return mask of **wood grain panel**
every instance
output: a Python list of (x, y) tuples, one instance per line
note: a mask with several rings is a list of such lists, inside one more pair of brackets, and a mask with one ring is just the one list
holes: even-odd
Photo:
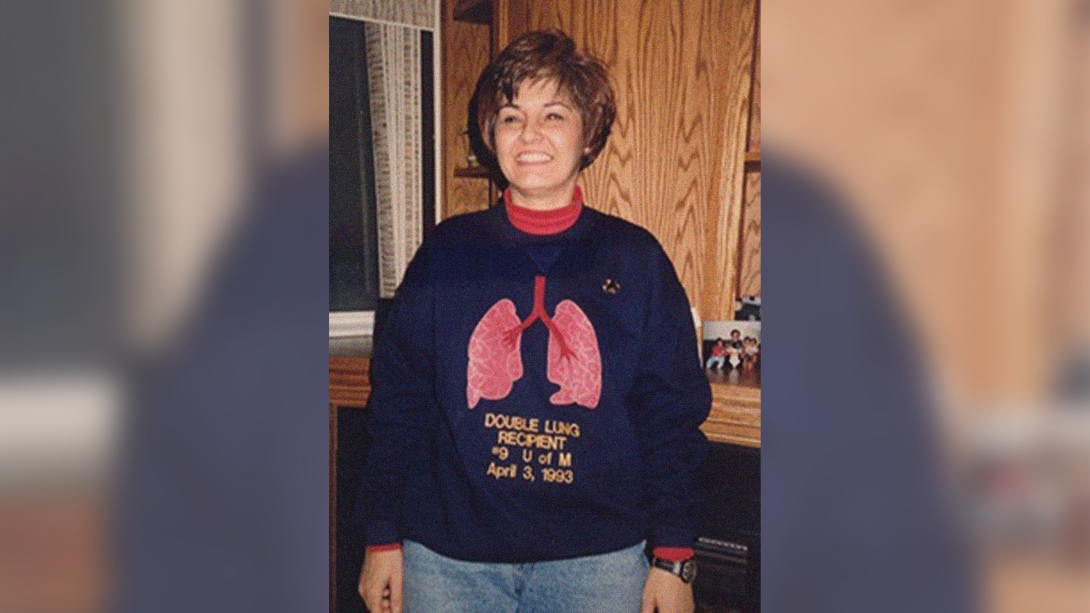
[(754, 59), (749, 124), (749, 133), (747, 151), (760, 151), (761, 147), (761, 66), (760, 58), (761, 54), (760, 18), (758, 6), (758, 13), (756, 17), (756, 25), (754, 37)]
[(738, 292), (739, 296), (757, 296), (761, 294), (761, 174), (759, 169), (747, 171), (745, 179), (741, 239), (741, 249), (739, 257), (739, 275)]
[(617, 0), (575, 0), (574, 18), (570, 34), (581, 49), (598, 57), (610, 68), (614, 81), (618, 113), (607, 144), (591, 167), (583, 172), (580, 180), (586, 202), (596, 209), (631, 220), (637, 219), (632, 200), (632, 191), (634, 187), (633, 164), (633, 128), (636, 115), (631, 107), (634, 97), (625, 64), (630, 62), (631, 48), (623, 58), (619, 50), (626, 33), (634, 27), (627, 20), (621, 21)]
[(640, 224), (655, 234), (671, 257), (691, 301), (706, 319), (730, 318), (736, 291), (740, 225), (742, 213), (743, 158), (746, 143), (756, 5), (754, 0), (669, 3), (644, 0), (574, 0), (572, 34), (580, 45), (609, 64), (617, 86), (618, 116), (610, 142), (597, 161), (583, 175), (582, 181), (589, 205)]
[(454, 3), (454, 18), (461, 21), (470, 22), (486, 25), (490, 25), (492, 20), (492, 2), (489, 0), (456, 0)]
[(493, 57), (497, 54), (520, 34), (528, 30), (532, 2), (528, 0), (493, 0), (493, 25), (491, 33), (493, 44)]
[(369, 374), (370, 358), (360, 357), (331, 357), (329, 359), (329, 402), (332, 407), (365, 407), (370, 391), (370, 379)]
[(550, 2), (530, 2), (529, 7), (529, 15), (527, 23), (528, 29), (558, 29), (571, 36), (573, 0), (554, 0)]
[(752, 41), (756, 27), (756, 4), (752, 2), (727, 5), (722, 23), (733, 23), (725, 43), (731, 48), (725, 52), (724, 82), (720, 84), (728, 94), (725, 104), (723, 123), (723, 138), (717, 197), (720, 204), (716, 212), (715, 229), (709, 228), (708, 242), (715, 246), (707, 252), (716, 254), (710, 260), (706, 260), (710, 273), (703, 287), (705, 293), (697, 303), (705, 318), (728, 319), (732, 317), (734, 300), (737, 295), (741, 234), (742, 198), (744, 179), (744, 160), (750, 103), (749, 97), (752, 73)]
[(708, 439), (715, 442), (734, 444), (757, 448), (761, 448), (761, 391), (759, 387), (752, 387), (712, 383), (711, 387), (713, 399), (711, 410), (707, 419), (700, 427)]
[(441, 132), (443, 157), (441, 165), (443, 186), (442, 216), (446, 218), (459, 214), (486, 209), (489, 203), (489, 183), (486, 179), (472, 178), (455, 178), (454, 171), (467, 165), (466, 157), (469, 152), (468, 140), (461, 136), (467, 125), (469, 102), (478, 77), (489, 60), (489, 26), (453, 21), (454, 0), (443, 0), (442, 47), (442, 125)]

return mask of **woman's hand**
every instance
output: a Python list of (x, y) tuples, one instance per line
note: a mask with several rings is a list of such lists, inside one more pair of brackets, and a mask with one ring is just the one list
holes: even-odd
[(368, 609), (373, 613), (402, 613), (402, 596), (403, 560), (401, 548), (396, 550), (367, 552), (360, 576), (358, 590)]
[(651, 568), (645, 583), (642, 599), (641, 613), (693, 613), (695, 608), (692, 585), (683, 582), (678, 576), (659, 568)]

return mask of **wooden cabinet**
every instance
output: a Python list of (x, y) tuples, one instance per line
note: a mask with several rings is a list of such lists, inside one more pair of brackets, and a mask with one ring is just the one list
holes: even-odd
[(713, 382), (711, 387), (713, 399), (711, 411), (701, 428), (710, 441), (754, 448), (761, 448), (761, 390), (760, 385), (741, 384), (735, 385)]
[(366, 404), (370, 389), (369, 374), (370, 358), (359, 356), (330, 356), (329, 361), (329, 402), (331, 406), (363, 408)]
[(490, 180), (489, 169), (478, 165), (471, 165), (468, 158), (471, 152), (466, 132), (468, 124), (468, 107), (477, 79), (490, 60), (513, 39), (531, 27), (531, 3), (526, 0), (444, 0), (442, 14), (442, 106), (443, 112), (442, 149), (443, 195), (442, 212), (444, 217), (486, 209), (500, 195)]
[(478, 77), (490, 60), (493, 47), (491, 22), (493, 6), (491, 0), (469, 2), (452, 0), (443, 0), (440, 39), (442, 93), (441, 97), (442, 127), (440, 134), (442, 155), (438, 168), (442, 174), (441, 209), (443, 218), (484, 209), (494, 200), (495, 194), (485, 168), (470, 166), (467, 158), (471, 152), (466, 129), (468, 125), (468, 107)]
[(353, 520), (355, 499), (366, 448), (362, 435), (364, 410), (370, 392), (369, 373), (369, 358), (356, 356), (329, 356), (329, 381), (330, 473), (329, 477), (330, 599), (330, 611), (340, 613), (366, 613), (365, 608), (355, 589), (363, 559), (364, 543), (363, 537)]

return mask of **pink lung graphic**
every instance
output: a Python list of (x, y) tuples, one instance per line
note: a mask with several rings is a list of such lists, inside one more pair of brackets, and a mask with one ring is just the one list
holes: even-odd
[(547, 378), (552, 382), (560, 385), (561, 389), (551, 396), (550, 401), (559, 405), (575, 403), (590, 408), (598, 406), (601, 390), (601, 359), (593, 326), (582, 310), (572, 300), (564, 300), (557, 305), (554, 321), (556, 332), (551, 327), (548, 348)]
[(570, 300), (563, 300), (556, 306), (555, 317), (550, 317), (544, 307), (545, 277), (539, 275), (535, 278), (534, 307), (527, 319), (520, 322), (513, 302), (505, 298), (494, 304), (478, 323), (471, 337), (468, 350), (469, 360), (467, 371), (467, 400), (469, 408), (474, 408), (481, 398), (496, 400), (506, 397), (523, 373), (520, 348), (521, 333), (539, 319), (549, 329), (547, 379), (561, 388), (550, 397), (550, 402), (558, 405), (575, 403), (590, 409), (596, 408), (600, 400), (602, 367), (596, 335), (592, 324), (577, 304)]
[(482, 397), (491, 400), (502, 399), (510, 393), (514, 382), (523, 375), (520, 351), (521, 334), (512, 338), (507, 333), (521, 324), (514, 303), (508, 299), (502, 299), (493, 305), (478, 323), (471, 337), (468, 349), (469, 363), (467, 374), (467, 399), (470, 408), (474, 408)]

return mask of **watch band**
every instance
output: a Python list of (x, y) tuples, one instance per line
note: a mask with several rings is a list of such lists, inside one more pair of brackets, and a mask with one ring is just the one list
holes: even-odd
[(695, 579), (697, 570), (695, 559), (691, 558), (681, 561), (671, 561), (656, 557), (652, 557), (652, 566), (667, 571), (679, 577), (686, 584), (690, 583)]

